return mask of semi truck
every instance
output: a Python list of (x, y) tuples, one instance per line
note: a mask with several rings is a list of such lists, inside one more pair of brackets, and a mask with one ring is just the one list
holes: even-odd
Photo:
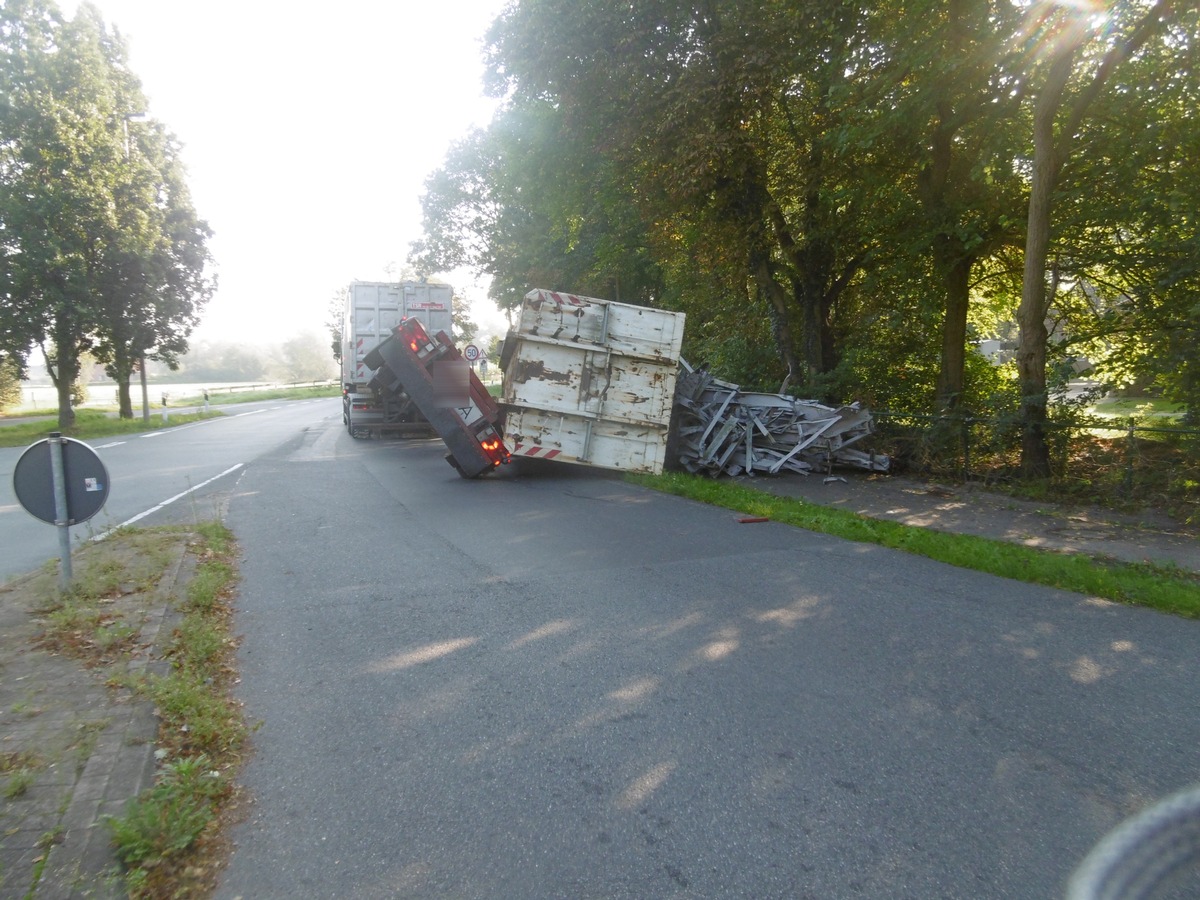
[(449, 448), (447, 459), (464, 478), (476, 478), (517, 457), (637, 472), (661, 473), (665, 462), (685, 315), (567, 293), (536, 289), (526, 294), (516, 325), (507, 336), (502, 354), (503, 384), (500, 402), (491, 397), (445, 331), (432, 334), (416, 318), (402, 320), (387, 337), (363, 356), (363, 368), (373, 372), (367, 391), (385, 406), (403, 399), (413, 405)]
[(384, 432), (405, 433), (428, 433), (430, 426), (420, 409), (406, 392), (381, 392), (370, 387), (375, 371), (366, 361), (367, 354), (390, 335), (401, 322), (410, 319), (420, 321), (428, 334), (451, 331), (453, 289), (449, 285), (424, 281), (406, 281), (394, 283), (354, 281), (347, 288), (343, 310), (341, 356), (342, 368), (343, 422), (353, 437), (378, 436)]
[(447, 334), (440, 332), (431, 337), (418, 319), (410, 318), (401, 322), (388, 337), (365, 355), (365, 364), (374, 371), (370, 387), (377, 395), (387, 398), (403, 395), (420, 410), (424, 418), (448, 447), (447, 460), (463, 478), (476, 478), (511, 460), (501, 435), (502, 411)]

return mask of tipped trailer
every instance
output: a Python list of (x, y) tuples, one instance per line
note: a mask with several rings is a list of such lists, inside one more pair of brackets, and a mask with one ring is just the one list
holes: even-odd
[(537, 458), (623, 471), (661, 474), (665, 465), (685, 320), (685, 314), (537, 288), (525, 296), (516, 328), (508, 333), (502, 353), (504, 432), (515, 458)]
[(383, 394), (369, 387), (375, 372), (366, 360), (368, 353), (391, 334), (396, 326), (406, 319), (420, 320), (428, 333), (451, 330), (453, 289), (449, 285), (414, 281), (391, 283), (354, 281), (347, 289), (343, 311), (341, 356), (342, 362), (343, 422), (353, 437), (373, 437), (384, 433), (407, 434), (428, 434), (430, 426), (412, 399), (405, 392)]
[(683, 314), (538, 288), (525, 296), (517, 325), (506, 338), (502, 355), (503, 383), (501, 403), (491, 397), (445, 331), (432, 332), (414, 317), (401, 320), (378, 344), (361, 356), (362, 367), (374, 373), (365, 387), (384, 404), (409, 402), (449, 447), (448, 460), (464, 478), (476, 478), (515, 458), (539, 459), (625, 471), (660, 474), (665, 467), (685, 318)]
[(501, 435), (501, 410), (446, 333), (441, 331), (431, 338), (419, 319), (411, 318), (401, 321), (386, 338), (364, 356), (364, 363), (374, 371), (369, 387), (385, 400), (402, 395), (409, 399), (448, 447), (447, 460), (463, 478), (476, 478), (508, 462), (511, 458)]

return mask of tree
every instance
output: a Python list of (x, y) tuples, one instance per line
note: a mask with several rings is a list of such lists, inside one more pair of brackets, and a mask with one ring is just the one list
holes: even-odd
[(6, 301), (3, 305), (3, 349), (24, 367), (31, 345), (40, 345), (59, 398), (59, 426), (67, 430), (75, 422), (70, 390), (80, 374), (80, 355), (92, 346), (90, 334), (99, 313), (89, 282), (110, 226), (110, 177), (113, 149), (105, 131), (105, 112), (111, 109), (96, 39), (85, 18), (64, 24), (54, 8), (41, 0), (19, 0), (0, 9), (0, 32), (4, 39), (0, 68), (0, 132), (5, 156), (0, 167), (0, 220), (4, 225), (0, 255)]
[(630, 186), (623, 192), (645, 225), (652, 257), (663, 263), (676, 252), (707, 265), (714, 301), (761, 309), (769, 317), (783, 371), (796, 381), (812, 382), (836, 365), (834, 311), (870, 253), (859, 229), (865, 206), (851, 176), (865, 158), (858, 147), (841, 142), (854, 56), (862, 47), (857, 4), (839, 0), (803, 5), (781, 2), (683, 4), (669, 0), (633, 5), (610, 0), (581, 6), (560, 1), (510, 7), (491, 32), (492, 64), (499, 87), (511, 91), (516, 104), (548, 103), (558, 110), (571, 147), (600, 158)]
[(22, 398), (21, 380), (18, 367), (14, 361), (6, 357), (0, 357), (0, 411), (18, 405)]
[(340, 368), (343, 357), (343, 332), (346, 324), (344, 320), (349, 288), (342, 287), (335, 291), (331, 296), (327, 307), (325, 324), (330, 333), (332, 356)]
[(1018, 18), (1014, 4), (989, 0), (935, 0), (929, 3), (879, 4), (868, 14), (878, 60), (863, 92), (873, 114), (861, 116), (855, 139), (886, 143), (888, 151), (880, 156), (880, 173), (900, 182), (916, 203), (899, 202), (900, 218), (884, 226), (912, 236), (903, 245), (910, 260), (892, 259), (889, 264), (903, 267), (918, 255), (929, 259), (930, 271), (919, 277), (941, 300), (940, 361), (935, 394), (936, 409), (947, 410), (958, 406), (964, 395), (969, 320), (975, 271), (1003, 246), (1016, 244), (1024, 186), (1014, 161), (1022, 143), (1019, 98), (1014, 98), (1005, 71), (995, 63), (1003, 57)]
[(109, 35), (93, 10), (114, 96), (124, 148), (113, 187), (116, 227), (97, 272), (94, 287), (102, 302), (102, 316), (97, 325), (96, 354), (118, 386), (120, 416), (132, 418), (130, 382), (133, 373), (149, 359), (165, 362), (172, 371), (216, 284), (208, 274), (210, 228), (198, 217), (192, 205), (177, 141), (156, 120), (136, 121), (147, 105), (136, 77), (128, 70), (125, 45), (118, 36)]
[(72, 21), (64, 22), (53, 5), (40, 0), (20, 0), (5, 6), (0, 16), (0, 92), (7, 98), (0, 110), (0, 131), (6, 156), (0, 169), (0, 245), (6, 301), (1, 336), (4, 348), (23, 364), (32, 345), (40, 345), (59, 395), (59, 425), (68, 429), (75, 420), (69, 391), (79, 375), (81, 355), (92, 349), (121, 386), (121, 415), (132, 416), (128, 386), (133, 367), (153, 346), (155, 358), (171, 363), (186, 345), (186, 337), (213, 288), (206, 274), (208, 227), (192, 211), (175, 145), (158, 125), (130, 134), (127, 117), (145, 104), (136, 80), (126, 68), (123, 42), (108, 32), (95, 7), (84, 3)]
[(1047, 418), (1046, 364), (1048, 296), (1047, 279), (1055, 194), (1084, 118), (1119, 66), (1155, 35), (1161, 34), (1173, 10), (1170, 0), (1158, 0), (1148, 7), (1136, 2), (1117, 4), (1103, 22), (1093, 16), (1087, 7), (1060, 7), (1038, 4), (1030, 8), (1025, 36), (1032, 51), (1028, 68), (1030, 77), (1039, 81), (1033, 91), (1033, 149), (1022, 293), (1017, 319), (1020, 330), (1020, 345), (1017, 353), (1022, 423), (1022, 470), (1027, 476), (1044, 477), (1050, 475), (1050, 454), (1045, 429)]
[(325, 346), (314, 332), (302, 332), (286, 340), (281, 346), (274, 369), (279, 380), (292, 383), (328, 380), (332, 375), (332, 366)]

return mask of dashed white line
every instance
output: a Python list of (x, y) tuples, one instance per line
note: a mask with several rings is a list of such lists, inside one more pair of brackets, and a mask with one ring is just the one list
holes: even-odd
[(92, 538), (94, 542), (102, 541), (114, 532), (158, 511), (172, 503), (243, 467), (243, 463), (239, 463), (203, 482), (166, 500), (159, 504), (136, 515), (122, 523)]
[(93, 449), (105, 449), (123, 445), (128, 442), (124, 441), (117, 441), (115, 442), (111, 442), (103, 445), (99, 445)]

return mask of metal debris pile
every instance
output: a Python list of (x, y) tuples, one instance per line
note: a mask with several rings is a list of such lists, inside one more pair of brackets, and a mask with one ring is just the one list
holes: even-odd
[(881, 472), (887, 471), (891, 460), (885, 455), (866, 452), (850, 447), (875, 431), (870, 413), (856, 403), (836, 408), (782, 394), (741, 392), (739, 386), (718, 380), (702, 369), (694, 370), (682, 359), (676, 396), (680, 462), (689, 472), (713, 475), (776, 474), (785, 471), (807, 474), (814, 471), (829, 473), (836, 465)]

